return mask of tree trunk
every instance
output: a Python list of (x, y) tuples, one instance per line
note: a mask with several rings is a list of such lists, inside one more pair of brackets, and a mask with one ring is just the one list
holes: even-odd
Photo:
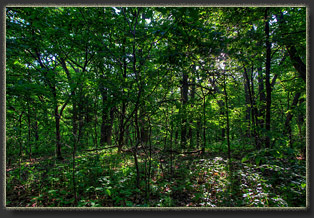
[(200, 120), (197, 121), (196, 134), (196, 147), (199, 148), (200, 146), (200, 134), (201, 124)]
[(306, 81), (306, 66), (301, 59), (297, 54), (297, 51), (295, 47), (293, 46), (287, 46), (287, 49), (291, 60), (294, 67), (298, 72), (300, 77), (302, 78), (305, 83)]
[[(300, 77), (302, 78), (305, 83), (306, 81), (306, 66), (298, 55), (297, 52), (296, 48), (295, 46), (288, 43), (287, 44), (287, 40), (285, 40), (286, 42), (286, 47), (290, 58), (294, 67), (297, 71), (298, 72)], [(280, 16), (276, 15), (277, 21), (278, 19), (279, 26), (282, 30), (284, 28), (283, 25), (285, 25), (284, 14), (281, 12)]]
[(183, 72), (182, 81), (181, 95), (182, 105), (182, 110), (181, 117), (182, 115), (181, 126), (181, 148), (185, 149), (186, 147), (187, 125), (187, 121), (186, 106), (188, 99), (188, 77), (187, 73)]
[(56, 138), (56, 149), (57, 159), (62, 160), (63, 160), (63, 158), (61, 152), (61, 144), (60, 127), (60, 116), (58, 112), (58, 106), (56, 106), (55, 109), (55, 116)]
[(30, 112), (30, 108), (29, 103), (30, 99), (29, 98), (27, 103), (28, 111), (27, 115), (28, 125), (28, 138), (29, 154), (29, 159), (31, 162), (32, 151), (31, 136), (31, 123)]
[(75, 138), (79, 137), (77, 135), (77, 128), (78, 130), (77, 121), (78, 117), (77, 116), (77, 105), (75, 100), (73, 103), (73, 107), (72, 122), (72, 132)]
[(35, 134), (34, 132), (35, 136), (35, 138), (36, 144), (37, 146), (37, 143), (39, 140), (38, 126), (38, 122), (36, 119), (34, 126), (35, 124), (34, 130)]
[(79, 143), (81, 139), (83, 134), (83, 128), (84, 124), (83, 115), (84, 100), (84, 96), (82, 96), (82, 92), (81, 91), (83, 90), (79, 90), (79, 94), (78, 109), (78, 137), (77, 139)]
[(224, 89), (225, 103), (226, 119), (226, 128), (227, 140), (228, 152), (229, 168), (230, 173), (231, 171), (231, 156), (230, 139), (230, 130), (229, 119), (228, 102), (228, 97), (226, 87), (226, 76), (224, 71)]
[[(60, 60), (59, 60), (67, 76), (68, 82), (70, 86), (71, 90), (72, 102), (73, 106), (72, 117), (72, 133), (76, 139), (78, 137), (77, 134), (77, 130), (78, 128), (77, 124), (78, 120), (78, 114), (77, 101), (75, 97), (76, 95), (74, 84), (72, 80), (71, 74), (70, 73), (67, 67), (66, 62), (61, 56)], [(74, 69), (76, 73), (78, 71), (72, 66), (73, 70)]]
[(102, 94), (102, 114), (101, 133), (101, 137), (100, 141), (101, 145), (108, 144), (106, 145), (111, 145), (112, 143), (112, 130), (114, 115), (114, 108), (110, 108), (108, 112), (107, 103), (107, 94), (108, 93), (104, 92)]
[[(224, 113), (225, 109), (224, 102), (223, 100), (218, 100), (218, 102), (217, 102), (220, 108), (220, 116), (223, 117), (224, 117)], [(217, 93), (222, 93), (222, 92), (216, 84), (215, 81), (214, 77), (212, 80), (211, 78), (209, 79), (211, 83), (214, 88), (214, 92)], [(225, 137), (225, 128), (221, 128), (221, 134), (220, 138), (218, 135), (215, 135), (219, 137), (216, 137), (218, 141), (219, 140), (223, 140)]]
[[(125, 131), (124, 126), (124, 122), (126, 110), (126, 104), (124, 100), (122, 103), (122, 105), (120, 119), (119, 127), (119, 131), (118, 148), (118, 152), (120, 153), (122, 149), (124, 142), (124, 133)], [(127, 64), (126, 57), (124, 57), (123, 60), (123, 80), (125, 80), (121, 83), (124, 84), (124, 82), (127, 77)], [(126, 38), (124, 38), (123, 41), (123, 54), (127, 53), (126, 52)], [(122, 90), (122, 95), (124, 95), (124, 90)]]
[(256, 130), (256, 114), (257, 112), (255, 103), (254, 98), (254, 91), (253, 81), (252, 73), (253, 75), (253, 71), (252, 69), (251, 80), (249, 77), (247, 71), (247, 70), (244, 66), (244, 76), (246, 79), (246, 81), (248, 89), (249, 99), (250, 104), (251, 120), (251, 124), (253, 125), (250, 125), (253, 131), (253, 135), (255, 140), (255, 144), (257, 149), (260, 149), (260, 145), (258, 142), (258, 138)]
[(246, 132), (247, 137), (251, 137), (251, 119), (250, 121), (251, 113), (251, 107), (249, 106), (250, 104), (250, 95), (248, 89), (249, 89), (247, 80), (246, 75), (245, 76), (246, 71), (244, 71), (244, 78), (246, 78), (244, 82), (245, 99), (246, 105), (246, 114), (245, 118), (248, 124), (247, 128), (248, 128)]
[(22, 112), (19, 117), (19, 134), (18, 132), (19, 136), (19, 178), (21, 181), (21, 164), (23, 153), (22, 134), (22, 117), (24, 112)]
[(203, 155), (205, 153), (206, 143), (206, 101), (204, 93), (203, 94), (203, 142), (202, 151)]
[(265, 25), (266, 45), (266, 60), (265, 64), (266, 88), (266, 120), (265, 127), (267, 134), (266, 138), (265, 143), (266, 148), (270, 148), (270, 135), (269, 137), (271, 126), (271, 87), (270, 80), (271, 60), (271, 46), (269, 30), (268, 10), (268, 8), (266, 8), (265, 11)]
[[(189, 124), (190, 128), (189, 126), (189, 131), (188, 135), (190, 142), (190, 147), (195, 147), (193, 141), (193, 127), (192, 129), (194, 117), (192, 113), (191, 115)], [(190, 97), (191, 95), (191, 108), (193, 108), (193, 103), (195, 99), (195, 95), (196, 89), (195, 84), (196, 80), (194, 76), (192, 79), (191, 93)], [(194, 69), (193, 73), (195, 70), (195, 66), (193, 66), (193, 71)]]
[[(262, 67), (259, 67), (258, 70), (258, 79), (259, 89), (258, 87), (259, 93), (259, 98), (260, 106), (258, 112), (258, 123), (259, 129), (264, 129), (265, 126), (264, 119), (266, 107), (265, 107), (266, 105), (265, 104), (266, 100), (264, 86), (264, 80), (263, 76)], [(261, 145), (261, 143), (266, 140), (265, 139), (264, 137), (260, 132), (259, 136), (259, 140), (258, 141), (260, 147)]]
[(136, 108), (135, 113), (135, 125), (137, 138), (136, 140), (136, 144), (133, 151), (134, 158), (136, 170), (137, 175), (136, 178), (136, 184), (137, 188), (139, 188), (140, 180), (140, 175), (138, 162), (137, 153), (138, 149), (138, 145), (139, 145), (141, 141), (140, 138), (140, 129), (138, 123), (138, 111)]
[[(149, 131), (147, 125), (147, 118), (146, 120), (144, 113), (145, 115), (145, 112), (143, 108), (145, 108), (145, 102), (143, 102), (141, 106), (142, 106), (142, 109), (140, 109), (140, 117), (139, 122), (141, 127), (140, 128), (140, 135), (141, 143), (147, 143), (149, 139)], [(167, 124), (167, 121), (166, 122)]]

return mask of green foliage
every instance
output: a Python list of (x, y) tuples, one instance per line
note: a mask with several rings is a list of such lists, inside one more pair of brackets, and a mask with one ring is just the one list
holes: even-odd
[[(306, 7), (213, 7), (49, 7), (6, 7), (6, 134), (6, 200), (7, 206), (46, 207), (157, 207), (191, 206), (204, 207), (301, 207), (305, 206), (306, 174), (305, 164), (306, 144), (306, 85), (304, 76), (306, 59)], [(265, 76), (265, 62), (268, 53), (264, 45), (268, 38), (264, 28), (269, 23), (271, 49), (270, 78)], [(271, 100), (270, 111), (266, 110), (267, 100)], [(265, 88), (270, 82), (271, 88), (270, 95)], [(270, 113), (271, 120), (266, 119)]]

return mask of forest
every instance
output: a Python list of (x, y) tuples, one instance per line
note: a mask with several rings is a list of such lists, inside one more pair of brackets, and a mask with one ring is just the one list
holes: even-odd
[(307, 207), (307, 103), (306, 99), (307, 51), (307, 7), (6, 7), (6, 86), (5, 193), (6, 207)]

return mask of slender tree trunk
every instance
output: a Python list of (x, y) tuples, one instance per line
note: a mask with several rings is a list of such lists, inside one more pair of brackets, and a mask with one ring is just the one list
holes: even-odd
[(80, 89), (79, 93), (78, 110), (78, 139), (77, 139), (79, 143), (82, 138), (83, 134), (84, 119), (83, 121), (83, 118), (84, 102), (83, 103), (84, 99), (84, 96), (82, 96), (82, 90)]
[(102, 115), (101, 132), (100, 145), (103, 146), (104, 146), (104, 145), (107, 141), (106, 136), (107, 138), (106, 131), (106, 123), (108, 122), (107, 115), (107, 110), (106, 106), (107, 100), (107, 95), (105, 91), (103, 91), (102, 96)]
[[(266, 107), (265, 107), (266, 105), (265, 104), (266, 100), (264, 86), (264, 81), (262, 69), (260, 66), (258, 69), (258, 81), (259, 87), (258, 85), (259, 94), (259, 98), (260, 106), (258, 112), (258, 123), (259, 129), (264, 129), (265, 125), (264, 119)], [(265, 142), (265, 138), (263, 134), (259, 133), (259, 137), (258, 142), (260, 148), (262, 143), (264, 140)]]
[(150, 119), (148, 119), (149, 125), (148, 124), (149, 128), (149, 136), (146, 138), (148, 138), (149, 148), (149, 161), (147, 181), (147, 191), (148, 195), (147, 198), (149, 201), (150, 192), (151, 188), (150, 187), (151, 181), (151, 177), (152, 161), (152, 140), (151, 142), (152, 129), (150, 121)]
[(18, 132), (19, 136), (19, 178), (21, 181), (21, 163), (23, 154), (22, 135), (22, 116), (24, 112), (22, 112), (19, 117), (19, 134)]
[(102, 114), (101, 133), (101, 137), (100, 141), (101, 145), (108, 144), (106, 145), (111, 145), (112, 143), (112, 131), (114, 116), (114, 108), (112, 107), (108, 109), (107, 103), (108, 105), (107, 98), (107, 92), (103, 92), (102, 95)]
[[(257, 149), (260, 149), (260, 145), (258, 142), (258, 137), (256, 131), (256, 112), (257, 112), (255, 107), (254, 94), (254, 90), (253, 92), (254, 86), (253, 87), (253, 82), (254, 81), (250, 81), (250, 79), (248, 75), (247, 70), (244, 66), (244, 75), (246, 79), (248, 89), (250, 105), (251, 119), (251, 124), (253, 125), (250, 125), (252, 129), (254, 138), (255, 140), (255, 144)], [(252, 76), (251, 79), (252, 80)]]
[(228, 152), (229, 168), (230, 172), (231, 170), (231, 162), (230, 164), (231, 159), (231, 155), (230, 140), (230, 129), (229, 118), (228, 101), (228, 96), (226, 88), (226, 76), (224, 71), (224, 87), (225, 103), (226, 119), (226, 130), (227, 140)]
[(246, 133), (247, 137), (251, 137), (251, 119), (250, 121), (251, 113), (251, 107), (249, 106), (250, 104), (250, 95), (248, 89), (249, 89), (247, 80), (246, 75), (245, 76), (246, 71), (244, 71), (244, 78), (246, 78), (244, 84), (245, 97), (246, 107), (246, 120), (248, 124), (248, 128)]
[(55, 109), (55, 119), (56, 135), (56, 149), (57, 159), (62, 160), (63, 160), (63, 158), (61, 152), (61, 143), (60, 126), (60, 116), (58, 112), (58, 106), (56, 106)]
[(77, 128), (78, 130), (77, 121), (78, 117), (77, 116), (77, 105), (75, 100), (73, 103), (73, 107), (72, 122), (72, 131), (75, 136), (77, 136)]
[[(225, 116), (224, 112), (225, 110), (224, 101), (222, 100), (218, 100), (218, 102), (217, 102), (219, 106), (220, 110), (220, 116), (223, 117)], [(222, 92), (216, 84), (214, 77), (212, 80), (210, 77), (210, 81), (212, 85), (214, 88), (214, 93), (222, 93)], [(216, 135), (216, 140), (224, 140), (225, 136), (225, 128), (222, 127), (221, 130), (221, 134), (220, 136)], [(204, 97), (204, 94), (203, 95)]]
[(110, 145), (112, 144), (112, 131), (114, 119), (114, 110), (116, 109), (112, 108), (111, 108), (109, 113), (110, 119), (109, 124), (107, 130), (107, 144)]
[[(35, 141), (35, 147), (36, 151), (38, 151), (38, 147), (39, 143), (38, 144), (39, 138), (38, 126), (38, 122), (39, 121), (35, 120), (34, 125), (36, 125), (34, 127)], [(35, 114), (35, 118), (36, 120), (37, 119), (36, 115)]]
[(196, 134), (196, 147), (199, 148), (200, 146), (200, 134), (201, 124), (200, 120), (197, 121)]
[(124, 142), (124, 131), (125, 133), (124, 124), (124, 120), (126, 109), (124, 101), (122, 104), (122, 109), (120, 118), (119, 131), (118, 149), (119, 154), (120, 153), (122, 149)]
[(259, 147), (258, 142), (258, 140), (257, 140), (259, 137), (257, 130), (256, 130), (258, 126), (258, 112), (256, 103), (254, 83), (254, 67), (252, 64), (251, 71), (251, 86), (252, 98), (252, 102), (254, 115), (253, 117), (255, 126), (254, 124), (254, 131), (256, 142), (257, 147)]
[(252, 117), (253, 123), (252, 121), (253, 127), (253, 131), (255, 140), (256, 148), (259, 149), (261, 148), (261, 146), (259, 134), (257, 130), (258, 126), (258, 112), (256, 102), (254, 87), (254, 67), (252, 64), (251, 71), (251, 80), (250, 78), (251, 84), (251, 88), (252, 106)]
[(265, 25), (266, 45), (266, 60), (265, 64), (266, 74), (265, 72), (266, 80), (266, 119), (265, 128), (267, 132), (267, 134), (265, 144), (266, 148), (270, 148), (270, 135), (269, 137), (271, 126), (271, 87), (270, 80), (271, 60), (271, 47), (269, 25), (268, 12), (269, 8), (266, 8), (265, 11)]
[[(192, 126), (194, 125), (193, 123), (194, 117), (192, 113), (190, 117), (189, 127), (189, 131), (188, 135), (190, 142), (190, 147), (195, 147), (195, 146), (193, 142), (193, 130)], [(192, 78), (191, 95), (191, 108), (195, 107), (194, 106), (193, 103), (195, 99), (195, 94), (196, 90), (195, 83), (196, 82), (195, 77)], [(194, 71), (192, 72), (195, 72), (195, 67), (194, 65), (193, 68)]]
[(75, 207), (77, 204), (77, 197), (76, 180), (76, 175), (75, 177), (76, 169), (76, 153), (77, 147), (78, 137), (73, 131), (73, 143), (72, 160), (73, 160), (72, 167), (72, 177), (73, 187), (74, 203)]
[[(94, 108), (95, 109), (94, 112), (95, 117), (94, 128), (94, 132), (95, 136), (94, 143), (97, 149), (98, 147), (98, 136), (97, 132), (99, 131), (97, 131), (98, 123), (97, 108), (97, 99), (95, 99)], [(96, 95), (97, 97), (97, 94)]]
[[(126, 104), (124, 100), (122, 103), (122, 105), (120, 118), (119, 131), (118, 149), (119, 154), (121, 152), (124, 142), (124, 133), (125, 131), (124, 126), (124, 122), (126, 110)], [(124, 57), (123, 60), (123, 84), (127, 76), (127, 64), (126, 57)], [(126, 38), (124, 38), (123, 41), (123, 54), (127, 53), (126, 52), (126, 47), (125, 42), (126, 44)], [(122, 90), (122, 94), (124, 95), (124, 90)]]
[(27, 115), (28, 125), (28, 138), (29, 154), (29, 159), (31, 162), (32, 151), (31, 136), (31, 123), (30, 112), (30, 108), (29, 103), (30, 99), (29, 98), (27, 103), (28, 111)]
[(182, 79), (181, 97), (182, 101), (182, 107), (183, 109), (181, 114), (182, 118), (181, 123), (181, 148), (185, 149), (186, 148), (187, 126), (187, 121), (186, 106), (188, 99), (188, 76), (186, 72), (183, 72)]
[(205, 153), (206, 143), (206, 99), (204, 93), (203, 94), (203, 144), (202, 151), (203, 155)]
[(133, 151), (134, 158), (136, 170), (137, 175), (136, 180), (136, 184), (137, 188), (139, 188), (140, 180), (140, 174), (138, 162), (137, 153), (138, 149), (138, 145), (139, 145), (141, 141), (140, 136), (140, 129), (138, 123), (138, 112), (136, 108), (135, 115), (135, 123), (137, 139), (135, 140), (137, 141)]
[[(170, 178), (174, 177), (173, 176), (173, 152), (170, 152), (170, 173), (171, 177)], [(171, 128), (170, 139), (170, 150), (173, 151), (173, 123), (171, 123), (171, 127), (169, 128)]]
[(175, 132), (175, 137), (174, 144), (177, 145), (178, 141), (179, 133), (177, 128)]
[[(149, 136), (147, 124), (147, 120), (144, 114), (145, 114), (145, 112), (143, 108), (145, 108), (145, 102), (143, 102), (141, 106), (142, 108), (140, 110), (140, 118), (139, 120), (140, 124), (141, 128), (140, 126), (140, 131), (141, 143), (147, 143), (149, 139), (148, 134)], [(167, 119), (166, 122), (167, 124)]]

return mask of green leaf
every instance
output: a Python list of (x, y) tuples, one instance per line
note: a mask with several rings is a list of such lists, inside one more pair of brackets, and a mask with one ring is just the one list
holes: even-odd
[(51, 194), (56, 193), (58, 191), (56, 190), (49, 190), (48, 193)]
[(108, 189), (106, 189), (106, 194), (107, 192), (108, 196), (111, 196), (111, 191)]
[(242, 158), (241, 162), (243, 163), (249, 160), (248, 156), (246, 156)]
[(102, 191), (103, 189), (103, 187), (96, 187), (95, 190), (98, 191)]

